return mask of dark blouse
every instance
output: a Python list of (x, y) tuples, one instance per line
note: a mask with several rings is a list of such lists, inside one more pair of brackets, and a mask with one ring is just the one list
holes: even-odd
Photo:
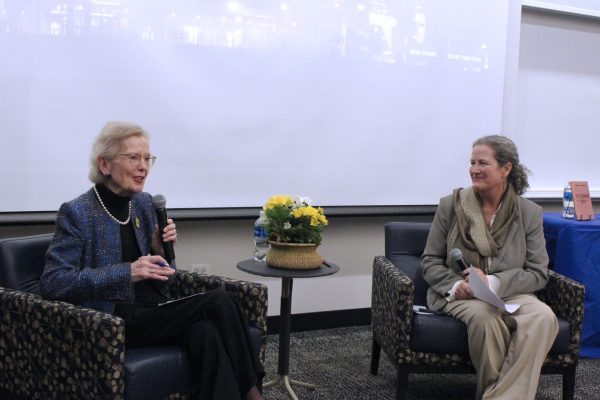
[[(135, 295), (133, 304), (117, 304), (115, 310), (115, 314), (125, 318), (129, 317), (132, 308), (152, 306), (168, 300), (166, 294), (161, 291), (161, 285), (160, 281), (145, 280), (134, 283), (134, 293)], [(109, 212), (116, 218), (121, 221), (127, 220), (129, 213), (129, 203), (132, 197), (126, 197), (120, 196), (114, 193), (105, 186), (97, 183), (96, 188), (101, 198)], [(131, 219), (127, 225), (120, 225), (121, 243), (122, 262), (134, 262), (142, 255), (135, 235), (133, 222)]]

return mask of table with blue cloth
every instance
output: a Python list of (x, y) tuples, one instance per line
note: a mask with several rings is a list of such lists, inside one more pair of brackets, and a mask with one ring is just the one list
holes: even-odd
[(585, 286), (584, 317), (580, 353), (581, 357), (600, 358), (600, 220), (582, 221), (571, 219), (564, 219), (560, 213), (544, 213), (544, 231), (551, 268), (557, 272), (581, 283)]

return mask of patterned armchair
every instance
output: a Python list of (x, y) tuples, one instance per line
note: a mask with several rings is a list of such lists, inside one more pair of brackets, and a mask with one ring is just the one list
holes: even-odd
[[(154, 398), (173, 399), (188, 398), (193, 389), (186, 354), (179, 346), (167, 346), (125, 349), (124, 320), (109, 314), (75, 306), (69, 303), (43, 300), (39, 295), (39, 279), (45, 263), (45, 254), (53, 234), (40, 235), (0, 240), (0, 399), (143, 399)], [(264, 363), (267, 302), (267, 289), (265, 285), (214, 276), (206, 276), (178, 271), (170, 292), (173, 298), (209, 290), (225, 290), (235, 293), (248, 320), (256, 351)]]
[[(372, 302), (372, 324), (373, 336), (371, 362), (371, 373), (376, 375), (378, 371), (380, 354), (382, 348), (397, 369), (397, 386), (396, 399), (406, 399), (408, 376), (412, 373), (476, 373), (468, 356), (467, 332), (464, 324), (450, 316), (417, 314), (413, 312), (413, 305), (426, 305), (426, 294), (428, 286), (421, 273), (420, 260), (431, 225), (427, 223), (408, 223), (394, 222), (385, 225), (385, 256), (375, 257), (373, 267)], [(549, 271), (550, 278), (546, 287), (537, 293), (538, 297), (552, 308), (559, 320), (559, 333), (544, 363), (542, 373), (563, 374), (563, 400), (572, 400), (574, 395), (575, 373), (578, 361), (580, 340), (583, 316), (584, 286), (553, 271)]]

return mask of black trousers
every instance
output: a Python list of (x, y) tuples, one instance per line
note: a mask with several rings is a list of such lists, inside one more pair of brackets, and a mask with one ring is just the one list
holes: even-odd
[(201, 399), (226, 400), (241, 399), (265, 374), (253, 353), (247, 324), (235, 299), (227, 292), (220, 290), (214, 290), (198, 296), (160, 307), (156, 306), (146, 307), (134, 306), (125, 320), (125, 347), (142, 347), (156, 345), (180, 344), (187, 350), (200, 391), (193, 397)]

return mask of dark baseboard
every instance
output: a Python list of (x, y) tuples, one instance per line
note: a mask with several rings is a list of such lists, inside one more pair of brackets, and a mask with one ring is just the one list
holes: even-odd
[[(291, 317), (291, 332), (296, 332), (313, 330), (339, 328), (341, 327), (367, 325), (371, 324), (371, 308), (362, 308), (360, 309), (340, 310), (310, 313), (294, 314)], [(280, 330), (280, 316), (268, 316), (267, 323), (268, 334), (278, 334)]]

